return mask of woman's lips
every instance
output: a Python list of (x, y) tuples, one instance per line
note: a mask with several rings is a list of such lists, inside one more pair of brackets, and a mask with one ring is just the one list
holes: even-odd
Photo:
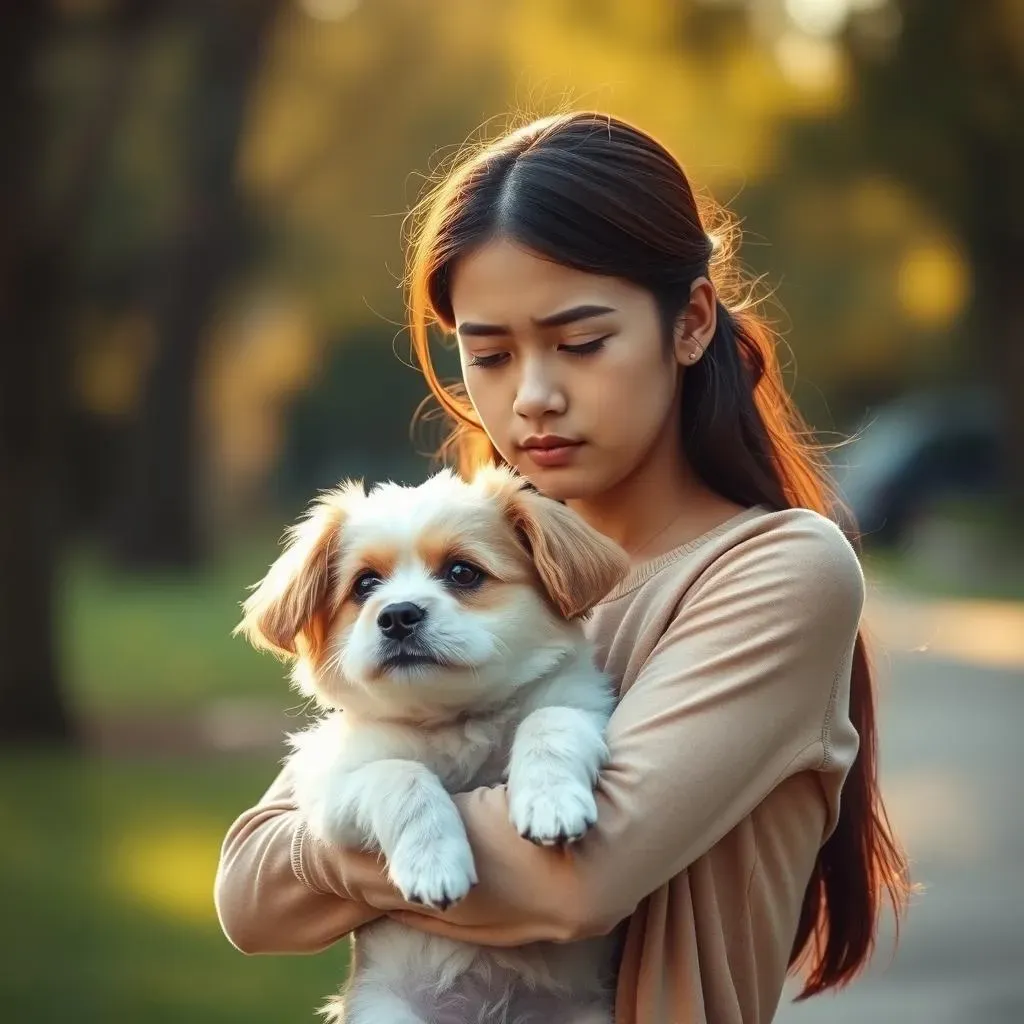
[(582, 446), (582, 442), (566, 442), (552, 445), (523, 447), (523, 453), (537, 466), (543, 468), (555, 468), (567, 465), (576, 457), (578, 451)]

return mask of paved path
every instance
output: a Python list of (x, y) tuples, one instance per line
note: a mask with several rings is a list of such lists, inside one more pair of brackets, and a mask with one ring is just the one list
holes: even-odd
[(775, 1021), (782, 1024), (1024, 1024), (1024, 757), (1024, 669), (1014, 666), (992, 669), (922, 654), (892, 653), (882, 692), (882, 771), (892, 814), (914, 861), (915, 878), (927, 891), (916, 897), (895, 958), (889, 964), (890, 934), (881, 941), (878, 963), (861, 981), (835, 997), (819, 997), (799, 1006), (783, 1005)]

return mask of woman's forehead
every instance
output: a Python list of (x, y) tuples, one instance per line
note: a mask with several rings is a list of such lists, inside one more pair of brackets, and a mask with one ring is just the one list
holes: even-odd
[(589, 305), (617, 308), (630, 299), (635, 287), (620, 279), (589, 273), (552, 261), (506, 239), (496, 239), (483, 244), (460, 259), (453, 269), (451, 295), (452, 306), (457, 324), (466, 321), (500, 324), (507, 324), (548, 317), (572, 306)]

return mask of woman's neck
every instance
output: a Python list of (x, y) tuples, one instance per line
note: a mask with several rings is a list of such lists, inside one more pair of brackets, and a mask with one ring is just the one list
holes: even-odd
[(660, 450), (656, 448), (634, 472), (614, 487), (593, 498), (571, 500), (567, 502), (589, 525), (621, 546), (635, 562), (645, 561), (697, 538), (739, 512), (742, 508), (717, 494), (699, 479), (681, 451), (674, 445)]

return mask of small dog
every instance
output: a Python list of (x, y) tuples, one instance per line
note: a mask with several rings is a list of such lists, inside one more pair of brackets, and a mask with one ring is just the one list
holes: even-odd
[[(507, 781), (510, 819), (521, 836), (545, 846), (581, 839), (597, 817), (593, 788), (608, 753), (603, 734), (615, 699), (610, 681), (597, 670), (579, 620), (626, 572), (626, 555), (561, 504), (537, 494), (506, 469), (485, 469), (468, 483), (445, 470), (414, 488), (385, 483), (364, 494), (363, 484), (347, 484), (321, 497), (290, 532), (287, 547), (247, 600), (239, 629), (255, 646), (294, 658), (293, 681), (326, 711), (315, 725), (290, 737), (297, 805), (314, 837), (337, 845), (377, 848), (386, 859), (390, 878), (407, 899), (441, 909), (466, 896), (477, 878), (464, 824), (449, 794)], [(351, 1024), (542, 1024), (607, 1024), (612, 1020), (611, 972), (614, 938), (604, 937), (568, 944), (548, 943), (505, 949), (479, 947), (433, 937), (384, 917), (357, 931), (358, 956), (347, 989), (323, 1008), (329, 1020)]]

